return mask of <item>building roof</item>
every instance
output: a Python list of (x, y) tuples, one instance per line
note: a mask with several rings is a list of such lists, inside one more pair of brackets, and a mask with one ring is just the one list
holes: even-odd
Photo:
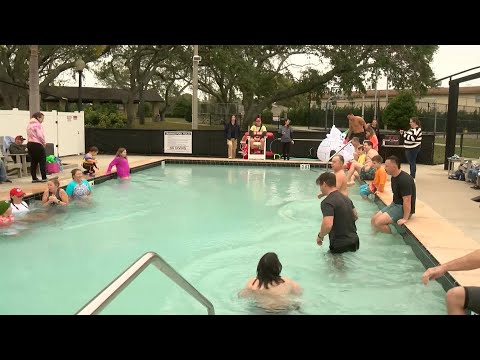
[[(128, 91), (121, 89), (104, 88), (82, 87), (81, 92), (81, 96), (83, 103), (96, 101), (103, 102), (122, 103), (126, 103), (128, 98)], [(78, 99), (78, 87), (59, 87), (54, 86), (45, 88), (42, 92), (42, 99), (46, 101), (57, 101), (61, 98), (67, 98), (69, 102), (76, 102)], [(148, 102), (164, 102), (164, 99), (153, 89), (144, 90), (144, 100)], [(138, 93), (134, 99), (134, 103), (138, 103), (139, 101)]]

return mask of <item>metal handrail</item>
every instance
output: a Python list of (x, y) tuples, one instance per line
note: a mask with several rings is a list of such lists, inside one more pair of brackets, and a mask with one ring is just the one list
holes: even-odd
[(94, 315), (100, 312), (142, 272), (152, 263), (162, 272), (189, 294), (206, 307), (209, 315), (215, 315), (213, 304), (205, 297), (155, 252), (147, 252), (136, 261), (127, 269), (100, 292), (82, 308), (78, 311), (76, 315)]
[(352, 142), (352, 140), (350, 140), (345, 144), (334, 154), (327, 160), (327, 163), (331, 161), (333, 158), (334, 157)]

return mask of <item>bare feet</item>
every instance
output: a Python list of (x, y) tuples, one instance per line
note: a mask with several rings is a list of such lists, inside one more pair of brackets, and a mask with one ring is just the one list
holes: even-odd
[(347, 184), (348, 187), (350, 187), (354, 185), (355, 185), (355, 181), (349, 181)]

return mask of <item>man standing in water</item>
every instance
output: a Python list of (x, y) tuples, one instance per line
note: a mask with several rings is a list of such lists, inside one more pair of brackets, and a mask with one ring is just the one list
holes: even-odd
[[(336, 180), (336, 187), (339, 192), (348, 197), (347, 177), (344, 171), (344, 157), (341, 155), (337, 155), (332, 158), (332, 163), (331, 167), (335, 174)], [(320, 199), (325, 195), (320, 192), (317, 196)]]
[(358, 137), (361, 144), (362, 143), (363, 143), (365, 139), (365, 129), (367, 125), (363, 118), (359, 116), (355, 116), (351, 111), (347, 116), (347, 117), (349, 121), (349, 129), (347, 137), (347, 141), (353, 138), (354, 137)]
[(321, 208), (323, 216), (320, 232), (318, 233), (316, 241), (319, 246), (322, 246), (324, 237), (329, 234), (330, 245), (329, 248), (331, 253), (341, 253), (349, 251), (355, 251), (359, 249), (359, 239), (355, 222), (359, 218), (353, 203), (349, 198), (338, 191), (336, 187), (336, 176), (330, 172), (324, 172), (316, 179), (316, 184), (320, 186), (320, 190), (325, 197), (321, 204)]

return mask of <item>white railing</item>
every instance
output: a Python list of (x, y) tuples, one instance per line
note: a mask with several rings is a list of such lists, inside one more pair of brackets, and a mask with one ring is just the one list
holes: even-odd
[(78, 311), (76, 315), (94, 315), (99, 313), (119, 294), (139, 275), (152, 263), (162, 272), (189, 294), (207, 308), (208, 315), (215, 315), (214, 308), (211, 302), (206, 298), (155, 252), (148, 252), (142, 256), (98, 294), (82, 308)]

